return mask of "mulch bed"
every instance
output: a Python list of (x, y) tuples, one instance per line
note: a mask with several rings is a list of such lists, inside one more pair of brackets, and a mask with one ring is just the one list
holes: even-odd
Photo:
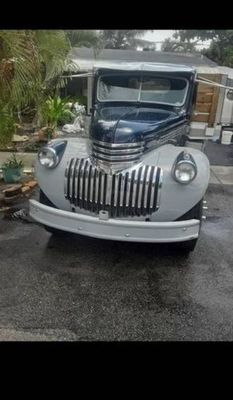
[(38, 141), (38, 138), (34, 136), (29, 136), (29, 140), (24, 142), (18, 142), (13, 144), (13, 143), (5, 147), (0, 148), (0, 152), (10, 152), (15, 153), (20, 152), (29, 153), (27, 152), (34, 153), (33, 152), (37, 153), (41, 147), (46, 143), (44, 142)]
[(16, 184), (6, 184), (3, 179), (0, 179), (0, 214), (4, 214), (13, 208), (19, 203), (28, 198), (30, 198), (34, 191), (37, 187), (37, 183), (33, 175), (26, 175), (26, 173), (21, 182)]

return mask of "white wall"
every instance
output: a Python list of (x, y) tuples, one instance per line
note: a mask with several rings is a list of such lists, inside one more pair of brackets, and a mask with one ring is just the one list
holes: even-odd
[[(226, 90), (222, 113), (221, 119), (221, 123), (224, 124), (226, 124), (233, 123), (233, 101), (228, 100), (226, 96), (228, 90)], [(218, 69), (220, 72), (228, 75), (228, 78), (233, 79), (233, 69), (228, 67), (223, 67), (219, 66)]]

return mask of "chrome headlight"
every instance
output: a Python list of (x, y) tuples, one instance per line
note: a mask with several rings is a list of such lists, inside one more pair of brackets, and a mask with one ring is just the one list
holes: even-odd
[(41, 165), (48, 168), (55, 168), (59, 163), (61, 159), (65, 149), (67, 141), (62, 141), (60, 142), (51, 142), (40, 150), (38, 154), (38, 159)]
[(172, 174), (174, 179), (178, 182), (182, 184), (187, 184), (194, 180), (197, 174), (197, 167), (195, 162), (193, 158), (190, 154), (183, 152), (177, 157), (177, 158), (174, 164)]

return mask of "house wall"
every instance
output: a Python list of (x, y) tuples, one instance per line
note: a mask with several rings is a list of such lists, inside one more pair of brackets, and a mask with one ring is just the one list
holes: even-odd
[(221, 123), (224, 124), (229, 124), (233, 123), (233, 101), (228, 100), (226, 96), (225, 97), (224, 104), (222, 113), (221, 118)]
[[(208, 124), (208, 127), (214, 127), (215, 123), (221, 121), (216, 121), (217, 114), (217, 110), (221, 108), (221, 104), (219, 104), (220, 96), (220, 88), (214, 86), (199, 83), (198, 88), (196, 104), (195, 111), (198, 115), (193, 116), (192, 121), (195, 122), (204, 122)], [(213, 81), (218, 83), (222, 83), (222, 74), (209, 74), (199, 73), (198, 76), (200, 78), (202, 77)], [(222, 99), (221, 103), (224, 100)]]

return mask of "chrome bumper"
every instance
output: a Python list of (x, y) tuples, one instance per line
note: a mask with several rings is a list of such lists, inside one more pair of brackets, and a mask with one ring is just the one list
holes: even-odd
[(104, 220), (94, 217), (53, 208), (42, 204), (34, 200), (29, 200), (29, 210), (30, 216), (40, 223), (54, 228), (91, 237), (114, 240), (137, 242), (152, 242), (156, 243), (185, 241), (198, 238), (200, 221), (195, 219), (185, 221), (167, 222), (152, 222), (136, 221), (113, 219)]

